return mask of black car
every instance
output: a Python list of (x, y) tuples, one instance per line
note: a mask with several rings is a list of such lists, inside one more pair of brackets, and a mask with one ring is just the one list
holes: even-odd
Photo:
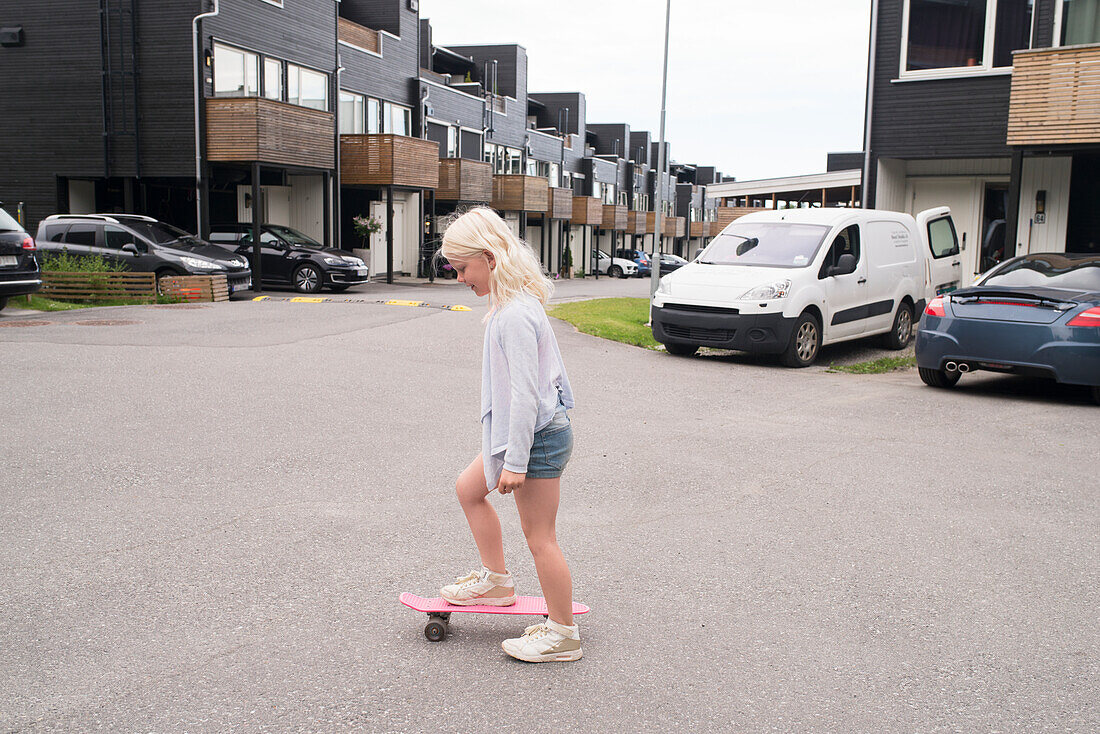
[(36, 255), (36, 245), (34, 240), (15, 219), (0, 207), (0, 310), (7, 306), (8, 297), (33, 294), (38, 291), (42, 283)]
[(672, 272), (688, 264), (687, 260), (677, 255), (666, 253), (660, 253), (660, 270), (659, 274), (662, 275)]
[(61, 254), (78, 257), (101, 257), (109, 262), (123, 264), (132, 272), (155, 272), (158, 280), (166, 276), (225, 274), (230, 293), (251, 288), (251, 271), (248, 260), (209, 243), (173, 226), (145, 216), (124, 214), (93, 214), (89, 215), (53, 215), (40, 222), (37, 238), (39, 249), (44, 255)]
[[(301, 293), (315, 293), (326, 287), (338, 292), (369, 281), (368, 267), (363, 260), (339, 249), (327, 247), (292, 228), (280, 225), (264, 224), (260, 227), (262, 284), (280, 285), (289, 284)], [(209, 239), (216, 244), (234, 250), (237, 254), (252, 257), (252, 224), (239, 223), (230, 225), (214, 225)]]

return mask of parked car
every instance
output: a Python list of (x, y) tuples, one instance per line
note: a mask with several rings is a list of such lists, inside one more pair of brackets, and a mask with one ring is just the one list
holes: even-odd
[(0, 309), (6, 307), (9, 297), (32, 294), (40, 290), (42, 282), (36, 255), (36, 245), (34, 240), (14, 218), (0, 206)]
[(1094, 400), (1100, 404), (1100, 254), (1041, 253), (1012, 258), (994, 267), (973, 286), (933, 298), (923, 312), (916, 338), (916, 358), (920, 377), (928, 386), (953, 387), (965, 372), (983, 370), (1049, 378), (1058, 382), (1090, 386)]
[(230, 293), (251, 288), (251, 271), (248, 260), (238, 256), (171, 225), (146, 216), (127, 214), (94, 214), (82, 215), (64, 214), (48, 216), (39, 225), (36, 239), (40, 250), (45, 255), (65, 253), (77, 257), (100, 257), (109, 262), (123, 264), (131, 271), (155, 273), (158, 281), (167, 276), (225, 274)]
[[(339, 249), (329, 248), (304, 234), (287, 226), (263, 224), (261, 230), (261, 275), (264, 284), (291, 284), (298, 292), (315, 293), (327, 286), (334, 291), (343, 291), (352, 286), (369, 282), (368, 266), (363, 260)], [(212, 226), (210, 239), (216, 244), (233, 249), (237, 254), (252, 257), (252, 224), (240, 223)]]
[(910, 344), (915, 314), (922, 311), (932, 291), (931, 282), (941, 282), (942, 265), (932, 265), (933, 251), (948, 262), (959, 250), (948, 207), (940, 207), (912, 216), (895, 212), (839, 208), (768, 211), (746, 215), (728, 225), (696, 260), (663, 277), (653, 299), (651, 324), (654, 336), (671, 354), (690, 355), (701, 345), (761, 353), (779, 353), (787, 366), (804, 367), (814, 363), (821, 346), (880, 334), (888, 348), (901, 349)]
[(646, 277), (651, 275), (651, 262), (650, 255), (646, 253), (642, 250), (625, 248), (616, 249), (616, 256), (634, 262), (637, 266), (639, 277)]
[[(677, 270), (689, 262), (685, 259), (676, 255), (668, 253), (660, 253), (660, 270), (659, 274), (663, 275)], [(657, 259), (656, 253), (652, 258)]]
[(621, 257), (610, 258), (603, 250), (598, 250), (598, 256), (597, 267), (600, 273), (606, 274), (613, 277), (624, 278), (636, 275), (638, 271), (638, 265), (632, 261)]

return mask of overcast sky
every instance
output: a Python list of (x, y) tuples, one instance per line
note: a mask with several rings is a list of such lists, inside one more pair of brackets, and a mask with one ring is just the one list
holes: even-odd
[[(666, 134), (675, 161), (715, 166), (741, 180), (824, 172), (827, 152), (862, 150), (870, 0), (672, 0)], [(582, 91), (586, 96), (589, 123), (625, 122), (635, 130), (650, 130), (655, 141), (659, 132), (661, 72), (665, 3), (659, 0), (420, 0), (421, 17), (431, 19), (435, 44), (519, 43), (528, 51), (529, 91)]]

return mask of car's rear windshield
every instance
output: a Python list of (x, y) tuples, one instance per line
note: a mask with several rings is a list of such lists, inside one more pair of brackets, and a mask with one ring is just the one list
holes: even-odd
[(125, 220), (124, 222), (128, 227), (155, 244), (166, 244), (184, 238), (192, 238), (193, 236), (183, 230), (162, 222), (149, 222), (141, 220)]
[(1100, 291), (1100, 256), (1095, 257), (1075, 258), (1057, 254), (1052, 254), (1026, 258), (1006, 263), (979, 283), (983, 286), (1022, 287), (1034, 287), (1038, 286), (1083, 291)]
[(715, 238), (699, 257), (697, 261), (704, 264), (741, 265), (767, 267), (798, 268), (810, 266), (830, 227), (826, 225), (806, 224), (786, 222), (747, 222), (732, 225)]
[(4, 210), (0, 208), (0, 231), (23, 231), (23, 228), (19, 225), (18, 221)]
[(323, 247), (320, 243), (313, 239), (293, 229), (283, 226), (269, 226), (268, 230), (282, 239), (286, 242), (293, 245), (302, 245), (310, 247)]

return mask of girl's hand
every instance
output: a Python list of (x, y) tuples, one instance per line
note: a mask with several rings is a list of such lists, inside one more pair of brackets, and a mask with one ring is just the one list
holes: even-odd
[(497, 490), (502, 494), (507, 494), (522, 487), (524, 483), (526, 475), (522, 473), (514, 473), (505, 469), (502, 472), (501, 477), (498, 483)]

